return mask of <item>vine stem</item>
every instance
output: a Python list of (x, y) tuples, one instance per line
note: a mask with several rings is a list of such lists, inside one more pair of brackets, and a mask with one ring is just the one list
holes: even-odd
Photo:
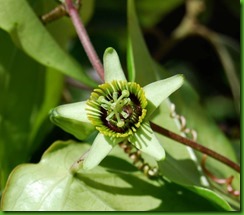
[(151, 127), (154, 131), (163, 135), (167, 137), (183, 144), (189, 146), (194, 149), (203, 153), (225, 164), (238, 172), (240, 172), (240, 166), (232, 161), (230, 160), (226, 157), (204, 146), (201, 145), (194, 141), (179, 135), (162, 127), (150, 122)]
[(101, 62), (98, 56), (97, 55), (96, 51), (95, 51), (85, 28), (77, 10), (74, 6), (72, 0), (65, 0), (67, 10), (74, 26), (76, 30), (78, 36), (87, 55), (93, 67), (97, 72), (101, 79), (104, 81), (104, 70)]
[[(77, 33), (83, 47), (86, 52), (91, 63), (103, 81), (104, 81), (104, 70), (102, 64), (95, 51), (83, 24), (79, 16), (79, 14), (77, 10), (74, 6), (72, 0), (65, 0), (66, 6), (67, 9), (72, 21)], [(188, 146), (205, 154), (225, 164), (238, 172), (240, 172), (240, 166), (232, 161), (230, 160), (226, 157), (210, 149), (199, 144), (192, 140), (186, 138), (166, 129), (151, 122), (150, 121), (151, 126), (154, 131), (163, 135), (178, 142)]]

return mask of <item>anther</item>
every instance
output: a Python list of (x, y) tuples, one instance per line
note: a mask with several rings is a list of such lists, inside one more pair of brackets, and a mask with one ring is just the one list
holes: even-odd
[(127, 90), (123, 90), (121, 96), (116, 100), (118, 101), (122, 100), (124, 97), (128, 97), (129, 95), (129, 91)]
[(123, 122), (125, 121), (120, 120), (117, 124), (118, 127), (123, 127), (125, 123)]
[(112, 117), (113, 117), (115, 113), (113, 112), (111, 112), (106, 118), (107, 121), (110, 121)]
[(100, 96), (97, 101), (100, 103), (102, 103), (110, 105), (112, 104), (110, 102), (106, 100), (104, 96)]
[(120, 119), (119, 113), (115, 113), (115, 114), (117, 121), (117, 126), (119, 127), (123, 127), (125, 123), (124, 122), (124, 121)]
[(123, 90), (122, 93), (123, 98), (124, 97), (128, 97), (130, 94), (128, 90)]
[(123, 118), (127, 119), (125, 118), (128, 118), (129, 114), (124, 111), (122, 111), (121, 114), (123, 117)]

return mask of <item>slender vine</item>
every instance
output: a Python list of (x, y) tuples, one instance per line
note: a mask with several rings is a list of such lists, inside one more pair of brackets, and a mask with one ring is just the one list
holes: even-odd
[(163, 135), (178, 142), (191, 147), (192, 148), (203, 153), (204, 154), (206, 154), (211, 157), (225, 164), (238, 172), (240, 172), (240, 166), (236, 163), (232, 161), (226, 157), (194, 141), (190, 139), (184, 137), (155, 124), (151, 122), (151, 126), (154, 131)]
[(90, 40), (86, 30), (81, 19), (80, 18), (78, 11), (76, 7), (74, 7), (72, 0), (65, 0), (67, 10), (74, 25), (78, 36), (83, 47), (92, 65), (97, 72), (101, 79), (104, 80), (104, 70), (101, 62)]

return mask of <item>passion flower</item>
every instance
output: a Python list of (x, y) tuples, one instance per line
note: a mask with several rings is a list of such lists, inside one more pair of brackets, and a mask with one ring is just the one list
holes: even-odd
[(166, 98), (183, 84), (183, 75), (176, 75), (170, 78), (154, 82), (142, 88), (140, 85), (134, 82), (127, 82), (116, 51), (111, 48), (107, 48), (104, 54), (104, 71), (105, 83), (98, 86), (91, 94), (90, 98), (85, 102), (79, 102), (60, 106), (52, 110), (50, 115), (51, 121), (66, 131), (71, 133), (82, 140), (88, 137), (95, 129), (99, 131), (89, 151), (85, 156), (82, 164), (84, 169), (91, 169), (99, 164), (104, 157), (109, 153), (116, 144), (122, 141), (127, 140), (137, 148), (142, 151), (152, 156), (157, 160), (162, 160), (165, 156), (165, 152), (162, 146), (158, 141), (150, 126), (149, 121), (151, 115), (162, 102)]
[(112, 137), (126, 137), (133, 134), (139, 127), (146, 115), (146, 111), (147, 101), (143, 90), (136, 82), (118, 81), (112, 81), (112, 82), (103, 84), (93, 91), (90, 98), (87, 102), (87, 114), (88, 118), (96, 128), (98, 130), (103, 134)]

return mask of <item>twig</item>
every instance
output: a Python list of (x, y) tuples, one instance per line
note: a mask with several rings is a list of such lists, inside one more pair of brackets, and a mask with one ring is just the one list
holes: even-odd
[(194, 149), (208, 155), (209, 156), (225, 164), (238, 172), (240, 172), (240, 166), (232, 161), (230, 160), (226, 157), (208, 148), (197, 143), (196, 142), (189, 139), (181, 136), (175, 133), (157, 125), (151, 122), (150, 121), (151, 126), (154, 131), (163, 135), (167, 137), (185, 145), (189, 146)]
[(104, 70), (101, 62), (100, 61), (99, 57), (98, 57), (96, 52), (93, 47), (86, 30), (83, 24), (81, 18), (80, 20), (79, 14), (77, 10), (74, 6), (72, 0), (65, 0), (66, 6), (71, 19), (74, 26), (76, 30), (78, 36), (89, 59), (92, 65), (99, 75), (102, 80), (104, 80)]
[(41, 16), (41, 19), (44, 24), (46, 24), (53, 21), (58, 19), (68, 14), (67, 13), (65, 6), (62, 4), (59, 5), (49, 12)]
[[(47, 24), (63, 17), (63, 16), (67, 16), (69, 15), (64, 4), (60, 4), (53, 9), (40, 17), (42, 22), (45, 24)], [(81, 5), (81, 0), (76, 0), (75, 5), (78, 11), (79, 9), (80, 11)]]

